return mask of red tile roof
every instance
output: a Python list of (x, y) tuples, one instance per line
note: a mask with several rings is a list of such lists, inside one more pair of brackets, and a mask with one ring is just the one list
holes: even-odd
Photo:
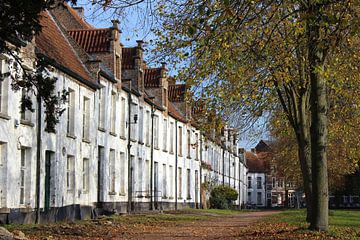
[(180, 111), (178, 111), (174, 104), (172, 102), (168, 101), (168, 111), (169, 115), (182, 122), (187, 122), (186, 117), (182, 115)]
[(60, 30), (53, 19), (48, 12), (42, 12), (40, 19), (40, 23), (42, 27), (42, 30), (35, 38), (36, 45), (40, 52), (73, 72), (77, 74), (84, 79), (90, 81), (94, 81), (90, 74), (80, 60), (76, 54), (75, 51)]
[(161, 72), (162, 68), (148, 68), (146, 69), (145, 70), (144, 79), (144, 83), (145, 87), (159, 87), (160, 85)]
[(133, 48), (122, 48), (122, 69), (134, 69), (135, 67), (135, 62), (136, 52), (137, 48), (135, 47)]
[(180, 102), (185, 100), (186, 90), (186, 85), (184, 84), (178, 84), (174, 85), (169, 85), (169, 90), (168, 88), (169, 96), (170, 101), (176, 102)]
[(91, 29), (73, 30), (69, 30), (68, 32), (71, 37), (87, 52), (90, 53), (102, 52), (106, 52), (110, 51), (111, 33), (111, 29), (109, 28), (105, 28), (107, 29)]

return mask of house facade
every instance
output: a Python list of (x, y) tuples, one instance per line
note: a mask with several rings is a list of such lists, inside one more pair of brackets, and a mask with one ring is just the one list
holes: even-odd
[[(226, 184), (236, 189), (240, 194), (236, 204), (240, 206), (246, 202), (246, 176), (247, 168), (243, 152), (237, 148), (236, 130), (225, 128), (221, 142), (215, 137), (209, 137), (194, 124), (191, 114), (191, 107), (185, 97), (187, 89), (185, 85), (179, 84), (167, 74), (166, 63), (156, 69), (148, 67), (143, 57), (143, 43), (139, 40), (137, 46), (128, 48), (121, 45), (118, 21), (112, 21), (111, 27), (103, 29), (95, 28), (84, 21), (78, 11), (65, 3), (57, 8), (43, 13), (40, 19), (43, 29), (28, 46), (19, 53), (22, 58), (30, 59), (28, 69), (32, 68), (37, 59), (42, 58), (48, 63), (47, 74), (56, 79), (56, 92), (68, 91), (68, 101), (62, 106), (65, 110), (54, 132), (47, 131), (43, 103), (34, 98), (34, 111), (20, 112), (21, 95), (30, 93), (14, 92), (11, 88), (11, 78), (5, 78), (0, 85), (0, 223), (21, 223), (46, 222), (92, 218), (100, 214), (112, 214), (148, 210), (177, 209), (187, 207), (202, 207), (201, 183), (215, 177), (218, 184)], [(13, 58), (3, 53), (0, 57), (1, 73), (16, 71)]]

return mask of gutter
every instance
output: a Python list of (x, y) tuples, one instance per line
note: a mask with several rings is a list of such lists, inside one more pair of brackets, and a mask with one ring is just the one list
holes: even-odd
[(37, 117), (37, 142), (36, 161), (36, 216), (35, 223), (39, 224), (40, 222), (40, 190), (41, 184), (40, 184), (41, 160), (41, 99), (39, 95), (37, 97), (38, 112)]
[(151, 104), (151, 150), (150, 175), (150, 210), (154, 210), (154, 185), (153, 187), (154, 179), (154, 175), (153, 171), (154, 165), (154, 156), (153, 158), (154, 152), (154, 114), (155, 110), (154, 108), (154, 104)]
[(202, 190), (202, 165), (201, 167), (202, 159), (202, 139), (201, 130), (199, 136), (200, 134), (200, 189), (199, 187), (200, 191), (200, 207), (198, 208), (202, 209), (203, 208), (202, 203), (202, 194), (201, 196)]
[(178, 132), (177, 125), (178, 121), (176, 119), (175, 121), (175, 210), (179, 209), (178, 208), (178, 181), (178, 176), (177, 178), (178, 172), (178, 143), (177, 145)]
[(223, 147), (222, 148), (223, 152), (222, 153), (222, 160), (223, 164), (222, 165), (223, 169), (222, 174), (223, 177), (222, 182), (223, 187), (225, 183), (225, 164), (224, 166), (225, 160), (225, 151)]
[(131, 158), (131, 114), (131, 105), (132, 101), (131, 90), (131, 81), (130, 84), (130, 91), (128, 91), (128, 142), (127, 146), (128, 154), (128, 204), (127, 209), (128, 213), (131, 213), (132, 209), (132, 172), (133, 170)]

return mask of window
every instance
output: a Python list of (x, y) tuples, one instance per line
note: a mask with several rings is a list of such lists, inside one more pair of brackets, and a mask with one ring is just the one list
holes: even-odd
[(67, 191), (72, 191), (74, 189), (75, 179), (75, 173), (74, 168), (75, 160), (74, 156), (67, 155), (66, 170), (66, 185)]
[(75, 118), (75, 91), (69, 88), (68, 91), (69, 92), (68, 99), (68, 110), (67, 127), (67, 131), (68, 135), (74, 136)]
[(182, 169), (180, 166), (178, 169), (178, 198), (181, 199), (182, 199)]
[[(8, 81), (6, 77), (4, 80), (0, 81), (0, 112), (6, 114), (7, 112), (8, 102), (7, 104), (8, 92)], [(5, 69), (7, 68), (6, 61), (5, 59), (0, 59), (0, 73), (4, 73), (9, 72)]]
[(248, 188), (252, 188), (252, 183), (250, 175), (248, 178)]
[(83, 100), (83, 139), (85, 140), (89, 140), (90, 138), (89, 134), (90, 132), (90, 99), (86, 97), (84, 97)]
[(143, 169), (143, 159), (139, 157), (138, 160), (137, 169), (136, 169), (137, 171), (137, 175), (135, 180), (137, 183), (137, 190), (139, 195), (142, 195), (143, 188), (142, 187), (143, 178), (144, 174)]
[(116, 153), (114, 149), (110, 149), (109, 156), (109, 177), (110, 175), (109, 182), (109, 189), (111, 193), (115, 193), (116, 189), (115, 185), (116, 183), (116, 169), (115, 165), (116, 159)]
[(163, 175), (162, 190), (162, 194), (165, 199), (167, 196), (167, 177), (166, 164), (163, 164)]
[(178, 135), (179, 144), (179, 148), (178, 146), (179, 152), (179, 156), (182, 156), (182, 127), (179, 127), (178, 132), (179, 132), (178, 134), (179, 136)]
[(26, 185), (26, 181), (27, 175), (26, 177), (27, 167), (27, 163), (28, 149), (24, 147), (22, 147), (21, 150), (20, 169), (20, 204), (23, 205), (25, 204), (25, 197)]
[(144, 130), (143, 128), (144, 122), (143, 124), (144, 120), (143, 118), (144, 113), (143, 108), (144, 107), (140, 106), (139, 111), (139, 130), (138, 128), (139, 132), (138, 134), (139, 136), (139, 142), (142, 143), (143, 143), (144, 139), (143, 141), (143, 134)]
[(150, 111), (147, 110), (146, 112), (145, 127), (145, 143), (146, 145), (150, 145)]
[(82, 189), (84, 193), (87, 193), (89, 190), (89, 159), (87, 158), (83, 158), (82, 175)]
[[(29, 110), (25, 108), (23, 109), (24, 111), (21, 110), (21, 120), (24, 121), (30, 122), (31, 120), (31, 116), (32, 112)], [(28, 92), (27, 94), (26, 89), (22, 88), (22, 101), (25, 101), (29, 99)]]
[(166, 151), (167, 149), (167, 121), (168, 120), (164, 119), (163, 124), (163, 150)]
[(138, 105), (134, 103), (132, 103), (131, 106), (131, 113), (130, 124), (127, 125), (131, 128), (130, 131), (130, 138), (135, 141), (137, 138), (136, 133), (137, 135), (137, 130), (138, 124), (134, 122), (135, 116), (136, 114), (138, 117)]
[(112, 133), (116, 133), (116, 108), (117, 108), (116, 104), (117, 96), (116, 92), (112, 92), (111, 99), (111, 119), (110, 132)]
[(261, 177), (257, 177), (257, 189), (262, 189), (262, 178)]
[(151, 161), (147, 160), (145, 162), (145, 188), (146, 193), (149, 194), (150, 190), (150, 162)]
[(125, 154), (124, 152), (120, 152), (120, 171), (121, 175), (119, 176), (121, 176), (120, 181), (120, 192), (121, 194), (125, 194), (125, 179), (126, 175), (125, 177), (126, 168), (125, 170), (126, 164)]
[(125, 125), (126, 119), (126, 102), (125, 98), (121, 98), (121, 114), (120, 119), (121, 117), (120, 122), (120, 136), (124, 138), (125, 138), (125, 133), (126, 129)]
[(272, 188), (275, 188), (276, 186), (276, 180), (274, 176), (272, 179)]
[(120, 59), (119, 55), (116, 55), (116, 59), (115, 64), (116, 65), (115, 68), (115, 75), (117, 79), (121, 79), (121, 69), (120, 71), (121, 67)]
[(187, 169), (187, 199), (191, 199), (191, 174), (190, 169)]
[(153, 118), (154, 124), (154, 148), (157, 148), (158, 150), (159, 146), (159, 117), (156, 115), (154, 115), (154, 120)]
[(262, 205), (262, 193), (261, 192), (257, 192), (257, 205)]
[(173, 166), (170, 165), (169, 168), (169, 181), (170, 179), (169, 188), (169, 196), (172, 197), (173, 197), (174, 180), (173, 177), (174, 172), (173, 171)]
[(190, 130), (187, 130), (187, 157), (190, 158), (191, 156), (191, 134)]
[(0, 166), (6, 165), (5, 164), (6, 159), (7, 161), (7, 144), (3, 142), (0, 142)]
[(105, 89), (106, 91), (105, 87), (103, 87), (98, 91), (99, 97), (98, 101), (99, 107), (98, 123), (99, 128), (104, 129), (105, 115)]
[(251, 192), (248, 192), (247, 201), (249, 203), (253, 202), (251, 200)]
[(172, 122), (170, 122), (170, 153), (173, 153), (174, 152), (174, 148), (173, 150), (174, 146), (174, 123)]
[(198, 133), (195, 133), (195, 148), (196, 146), (195, 151), (196, 151), (195, 155), (195, 159), (198, 160), (199, 160), (199, 146), (198, 142), (199, 144), (198, 137)]

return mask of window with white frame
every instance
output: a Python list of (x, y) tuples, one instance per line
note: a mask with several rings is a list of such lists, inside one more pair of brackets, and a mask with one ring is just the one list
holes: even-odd
[(27, 194), (28, 190), (28, 186), (27, 182), (29, 182), (28, 178), (29, 164), (30, 152), (30, 148), (25, 147), (21, 147), (20, 160), (20, 202), (19, 200), (20, 205), (25, 205), (26, 203)]
[(138, 116), (138, 105), (135, 103), (131, 103), (131, 114), (130, 123), (128, 123), (128, 127), (130, 127), (130, 138), (135, 141), (137, 138), (137, 132), (138, 122), (134, 123), (135, 116)]
[(167, 168), (166, 164), (163, 164), (163, 168), (162, 172), (163, 174), (162, 189), (162, 195), (165, 199), (167, 196), (167, 171), (166, 167)]
[(124, 138), (125, 138), (126, 126), (125, 121), (126, 123), (126, 102), (125, 98), (122, 97), (121, 100), (121, 104), (120, 108), (121, 112), (120, 117), (120, 136)]
[(105, 122), (105, 98), (106, 96), (105, 91), (106, 89), (107, 88), (103, 87), (98, 91), (98, 106), (99, 111), (98, 120), (98, 127), (102, 129), (106, 126), (104, 126)]
[(149, 194), (150, 188), (150, 162), (151, 161), (147, 160), (145, 162), (145, 188), (146, 194)]
[(74, 136), (75, 126), (75, 91), (69, 88), (68, 91), (68, 97), (67, 120), (67, 134), (73, 136)]
[(166, 151), (167, 151), (167, 119), (164, 119), (163, 122), (163, 150)]
[(187, 169), (187, 199), (191, 199), (191, 170), (189, 169)]
[(142, 195), (142, 191), (143, 191), (142, 185), (143, 181), (142, 180), (144, 175), (142, 174), (144, 174), (143, 169), (143, 159), (139, 157), (138, 159), (137, 170), (137, 174), (135, 182), (136, 180), (137, 182), (137, 190), (139, 194), (137, 195)]
[(87, 193), (89, 190), (89, 159), (87, 158), (83, 158), (82, 171), (82, 189), (84, 193)]
[(144, 124), (144, 111), (142, 106), (140, 106), (139, 109), (139, 121), (138, 119), (139, 125), (138, 123), (139, 127), (138, 129), (139, 131), (138, 136), (140, 144), (141, 142), (142, 144), (144, 140), (143, 140)]
[(183, 146), (182, 141), (182, 128), (183, 127), (179, 126), (178, 131), (178, 155), (181, 156), (182, 156), (182, 144)]
[(120, 172), (122, 173), (120, 177), (120, 194), (125, 194), (125, 188), (126, 168), (125, 170), (126, 166), (126, 161), (125, 154), (124, 152), (120, 152)]
[(262, 193), (261, 192), (257, 192), (257, 205), (262, 205)]
[(156, 115), (154, 115), (154, 120), (153, 118), (154, 124), (154, 148), (159, 149), (159, 117)]
[(86, 97), (83, 97), (83, 132), (83, 139), (88, 141), (90, 138), (90, 99)]
[(145, 116), (145, 143), (146, 145), (150, 145), (150, 111), (147, 110)]
[[(1, 81), (0, 82), (0, 113), (7, 114), (8, 100), (8, 79), (6, 78)], [(7, 68), (6, 60), (4, 59), (0, 59), (0, 74), (4, 74), (4, 73), (8, 72), (6, 68)]]
[(180, 167), (178, 167), (178, 198), (181, 199), (182, 199), (182, 168)]
[(109, 156), (109, 177), (110, 175), (109, 184), (109, 190), (111, 193), (115, 193), (115, 192), (116, 186), (115, 188), (116, 182), (116, 169), (115, 165), (116, 159), (116, 153), (114, 149), (110, 149)]
[(187, 130), (187, 157), (190, 158), (191, 156), (191, 131), (189, 130)]
[(117, 121), (116, 117), (117, 101), (117, 96), (116, 92), (112, 92), (111, 97), (111, 118), (110, 131), (111, 133), (115, 133), (116, 131), (116, 119)]
[[(20, 112), (21, 114), (21, 120), (23, 121), (30, 122), (31, 120), (31, 118), (32, 112), (26, 108), (25, 109), (25, 105), (23, 110), (22, 107)], [(25, 101), (29, 100), (29, 97), (27, 91), (26, 93), (26, 89), (22, 88), (21, 90), (22, 96), (22, 100), (20, 101)]]
[(251, 176), (248, 176), (248, 187), (249, 189), (252, 188), (252, 180)]
[(172, 122), (170, 122), (170, 144), (169, 142), (170, 148), (170, 153), (173, 153), (174, 151), (174, 123)]
[(171, 164), (169, 167), (169, 181), (170, 179), (169, 188), (169, 196), (172, 197), (173, 197), (174, 193), (173, 194), (174, 190), (174, 177), (173, 179), (174, 173), (173, 167)]
[(195, 133), (195, 151), (196, 151), (195, 155), (195, 159), (198, 160), (199, 158), (199, 144), (198, 133)]
[(257, 189), (262, 189), (262, 177), (257, 177)]
[(74, 169), (75, 163), (75, 157), (70, 155), (67, 156), (66, 169), (66, 185), (67, 191), (71, 191), (74, 190), (75, 180), (75, 173)]

